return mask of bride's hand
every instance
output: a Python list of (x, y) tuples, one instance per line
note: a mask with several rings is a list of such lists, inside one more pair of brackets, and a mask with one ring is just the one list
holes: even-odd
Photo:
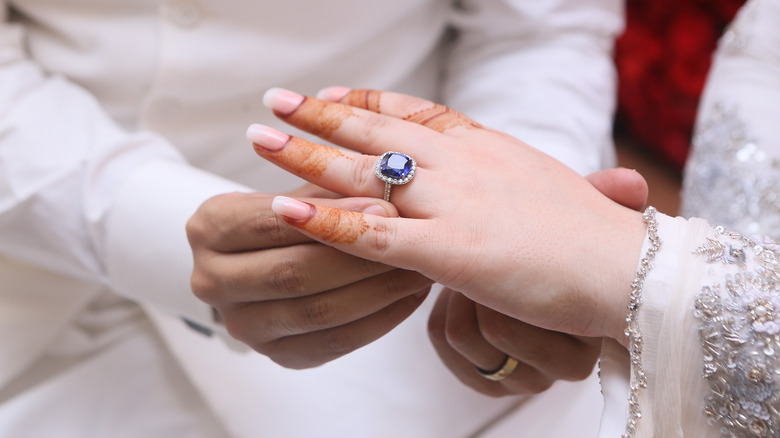
[[(432, 344), (445, 366), (464, 384), (481, 393), (492, 396), (523, 395), (536, 394), (545, 390), (557, 380), (583, 380), (591, 374), (601, 351), (602, 338), (580, 337), (543, 329), (527, 324), (479, 304), (452, 290), (445, 289), (440, 294), (431, 312), (428, 324), (428, 331)], [(643, 177), (636, 172), (625, 169), (609, 169), (586, 176), (587, 180), (602, 193), (614, 201), (635, 210), (642, 210), (647, 202), (648, 186)], [(514, 369), (501, 379), (487, 379), (481, 370), (492, 370), (503, 369), (510, 357), (517, 362)]]
[(539, 327), (584, 336), (609, 336), (624, 342), (623, 329), (630, 285), (636, 269), (645, 228), (640, 214), (610, 201), (569, 168), (515, 138), (485, 128), (451, 109), (417, 98), (393, 93), (361, 90), (350, 91), (343, 96), (344, 104), (303, 97), (287, 90), (271, 90), (265, 99), (282, 120), (361, 154), (321, 145), (255, 125), (248, 132), (258, 154), (317, 185), (351, 196), (382, 196), (385, 184), (374, 176), (374, 165), (381, 154), (392, 149), (417, 159), (417, 172), (410, 184), (393, 187), (392, 200), (403, 218), (384, 218), (303, 203), (289, 198), (276, 198), (274, 208), (287, 222), (312, 237), (351, 254), (419, 272), (487, 306)]

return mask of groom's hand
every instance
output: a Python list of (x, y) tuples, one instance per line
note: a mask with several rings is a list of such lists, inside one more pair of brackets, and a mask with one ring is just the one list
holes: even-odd
[[(349, 255), (311, 240), (283, 221), (271, 211), (272, 195), (232, 193), (215, 197), (206, 201), (187, 223), (187, 233), (194, 255), (194, 268), (191, 281), (194, 295), (218, 310), (229, 333), (258, 352), (288, 368), (310, 368), (335, 359), (378, 339), (408, 317), (422, 302), (433, 283), (419, 274), (395, 268)], [(323, 191), (310, 188), (294, 194), (318, 203), (384, 216), (397, 216), (393, 205), (373, 198), (325, 199)]]

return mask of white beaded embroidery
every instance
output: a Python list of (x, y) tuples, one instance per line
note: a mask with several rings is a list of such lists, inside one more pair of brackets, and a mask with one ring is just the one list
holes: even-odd
[(642, 302), (642, 292), (645, 280), (653, 266), (654, 259), (661, 246), (661, 241), (658, 235), (658, 226), (655, 218), (656, 210), (653, 206), (647, 208), (643, 215), (643, 219), (648, 228), (647, 234), (650, 245), (640, 262), (640, 266), (636, 276), (631, 285), (630, 301), (626, 320), (628, 324), (625, 333), (629, 338), (629, 349), (632, 373), (629, 397), (629, 414), (625, 431), (622, 438), (629, 438), (634, 436), (638, 423), (642, 416), (639, 404), (639, 391), (647, 386), (646, 376), (642, 364), (642, 356), (643, 340), (637, 318)]
[(694, 316), (699, 319), (699, 337), (703, 353), (704, 367), (703, 374), (710, 385), (710, 395), (706, 398), (704, 411), (711, 424), (719, 425), (722, 438), (780, 437), (780, 339), (780, 246), (765, 238), (747, 239), (739, 234), (727, 232), (723, 227), (715, 227), (715, 238), (710, 238), (694, 252), (706, 257), (706, 263), (718, 265), (713, 272), (717, 272), (718, 280), (703, 287), (696, 297)]
[(694, 147), (686, 167), (682, 200), (682, 216), (687, 217), (702, 217), (713, 223), (724, 225), (733, 230), (750, 235), (760, 233), (776, 238), (780, 237), (780, 186), (780, 162), (772, 158), (761, 146), (761, 142), (750, 134), (737, 109), (718, 103), (711, 108), (707, 117), (700, 122), (693, 141)]

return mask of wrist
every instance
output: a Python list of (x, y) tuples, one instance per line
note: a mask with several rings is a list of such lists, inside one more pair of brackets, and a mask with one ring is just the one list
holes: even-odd
[(600, 284), (602, 295), (603, 305), (601, 309), (601, 319), (604, 325), (602, 335), (612, 338), (625, 347), (629, 346), (629, 338), (626, 334), (628, 325), (627, 318), (631, 309), (635, 309), (638, 305), (641, 284), (637, 285), (637, 281), (643, 282), (644, 276), (648, 270), (647, 249), (653, 247), (650, 242), (646, 247), (645, 242), (650, 235), (648, 226), (650, 216), (654, 224), (654, 208), (649, 207), (644, 214), (636, 211), (625, 209), (621, 212), (620, 221), (613, 228), (612, 238), (604, 240), (609, 247), (610, 260), (601, 263), (614, 268), (606, 271), (605, 283)]
[[(615, 325), (611, 330), (612, 338), (631, 351), (637, 350), (641, 351), (641, 334), (637, 322), (638, 314), (642, 304), (642, 296), (646, 278), (652, 269), (654, 264), (656, 254), (660, 249), (661, 243), (658, 233), (658, 224), (656, 220), (656, 209), (651, 206), (646, 209), (642, 216), (643, 222), (646, 230), (642, 239), (640, 259), (634, 265), (631, 283), (623, 283), (623, 290), (617, 289), (613, 292), (619, 294), (616, 301), (624, 304), (623, 309), (613, 309)], [(626, 257), (633, 260), (635, 257)]]

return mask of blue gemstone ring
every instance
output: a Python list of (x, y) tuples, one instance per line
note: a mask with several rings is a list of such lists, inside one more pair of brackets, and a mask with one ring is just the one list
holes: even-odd
[(378, 178), (385, 182), (384, 200), (389, 202), (392, 185), (400, 185), (407, 184), (414, 177), (416, 170), (416, 161), (411, 157), (403, 153), (388, 151), (383, 154), (376, 163), (375, 168), (375, 173)]

